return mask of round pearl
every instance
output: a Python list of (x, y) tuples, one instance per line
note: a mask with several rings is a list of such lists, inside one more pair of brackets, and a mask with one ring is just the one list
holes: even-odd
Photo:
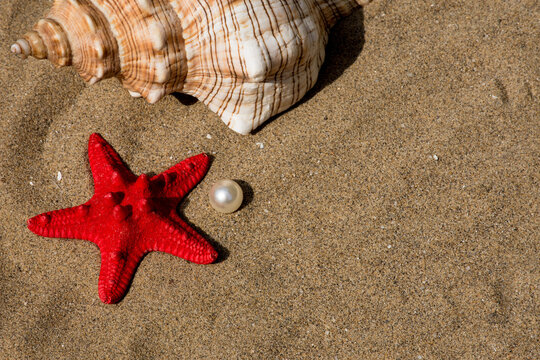
[(226, 179), (224, 180), (220, 180), (213, 185), (209, 193), (209, 199), (212, 207), (219, 212), (224, 213), (231, 213), (237, 210), (241, 206), (243, 199), (243, 192), (239, 184), (231, 180)]

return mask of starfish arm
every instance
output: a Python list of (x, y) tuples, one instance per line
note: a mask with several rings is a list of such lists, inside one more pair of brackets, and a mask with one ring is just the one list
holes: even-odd
[(150, 213), (146, 219), (147, 225), (141, 226), (145, 247), (149, 251), (159, 251), (171, 254), (192, 262), (199, 264), (209, 264), (215, 261), (218, 255), (217, 251), (199, 234), (177, 216), (178, 220), (169, 219), (155, 213)]
[(125, 295), (130, 285), (137, 267), (144, 255), (144, 251), (137, 247), (127, 249), (101, 250), (101, 266), (98, 284), (98, 291), (100, 299), (105, 303), (110, 304), (119, 302)]
[(159, 189), (160, 195), (164, 197), (181, 199), (202, 180), (209, 168), (210, 160), (206, 154), (203, 153), (184, 160), (162, 173), (151, 178), (150, 181), (154, 189)]
[(75, 207), (47, 212), (36, 216), (28, 220), (27, 226), (32, 232), (38, 235), (48, 237), (88, 240), (96, 243), (95, 234), (100, 225), (98, 220), (88, 217), (89, 205), (84, 204)]
[(118, 186), (135, 181), (136, 177), (128, 168), (124, 163), (116, 151), (98, 134), (95, 133), (90, 136), (88, 147), (88, 153), (90, 166), (94, 181), (94, 186), (96, 194), (101, 194), (109, 191), (116, 186)]

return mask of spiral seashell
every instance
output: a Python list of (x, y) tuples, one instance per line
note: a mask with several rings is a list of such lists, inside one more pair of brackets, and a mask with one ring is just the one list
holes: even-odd
[(51, 61), (57, 67), (73, 65), (84, 80), (92, 84), (109, 77), (117, 77), (133, 97), (142, 97), (152, 104), (172, 92), (182, 92), (196, 97), (219, 115), (226, 125), (238, 133), (247, 134), (272, 116), (285, 110), (301, 99), (317, 80), (318, 73), (324, 59), (329, 30), (340, 18), (350, 14), (355, 7), (365, 4), (370, 0), (55, 0), (51, 10), (44, 19), (39, 20), (35, 27), (12, 45), (11, 51), (23, 58), (30, 56)]

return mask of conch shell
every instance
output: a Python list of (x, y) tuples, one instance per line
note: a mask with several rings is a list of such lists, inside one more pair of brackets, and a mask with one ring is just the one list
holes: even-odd
[(29, 56), (49, 60), (58, 67), (73, 65), (84, 80), (92, 84), (109, 77), (117, 77), (134, 97), (141, 96), (153, 104), (167, 94), (181, 92), (194, 96), (219, 115), (226, 125), (238, 133), (247, 134), (272, 116), (285, 110), (301, 99), (317, 80), (318, 73), (324, 59), (329, 30), (340, 18), (350, 14), (355, 7), (365, 4), (370, 0), (55, 0), (51, 12), (11, 47), (11, 51), (25, 58)]

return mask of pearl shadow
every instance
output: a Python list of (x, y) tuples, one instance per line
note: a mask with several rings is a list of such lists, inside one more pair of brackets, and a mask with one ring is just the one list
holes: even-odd
[(232, 179), (239, 184), (242, 189), (243, 193), (243, 200), (241, 205), (237, 211), (236, 209), (236, 212), (240, 211), (243, 209), (252, 202), (254, 197), (254, 193), (252, 187), (245, 181), (237, 179)]

